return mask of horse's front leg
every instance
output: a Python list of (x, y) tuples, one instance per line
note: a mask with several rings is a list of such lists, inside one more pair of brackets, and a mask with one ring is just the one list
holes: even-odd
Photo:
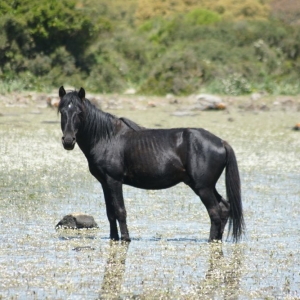
[(117, 219), (116, 217), (112, 199), (111, 200), (111, 196), (109, 192), (109, 188), (106, 185), (102, 184), (103, 191), (105, 200), (107, 216), (110, 224), (110, 239), (113, 240), (117, 241), (119, 240), (119, 236), (117, 226)]
[(125, 207), (124, 202), (122, 188), (122, 183), (115, 180), (109, 177), (105, 184), (102, 184), (105, 200), (108, 219), (110, 223), (110, 238), (113, 240), (119, 240), (119, 236), (117, 226), (117, 220), (120, 228), (121, 236), (121, 240), (130, 242), (129, 234), (126, 221), (127, 216)]

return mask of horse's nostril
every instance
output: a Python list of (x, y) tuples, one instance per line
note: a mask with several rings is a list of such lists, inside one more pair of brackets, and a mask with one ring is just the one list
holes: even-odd
[(71, 136), (67, 135), (68, 136), (63, 136), (62, 139), (62, 143), (67, 145), (67, 144), (71, 145), (69, 144), (75, 144), (76, 142), (76, 137), (74, 136), (75, 137)]

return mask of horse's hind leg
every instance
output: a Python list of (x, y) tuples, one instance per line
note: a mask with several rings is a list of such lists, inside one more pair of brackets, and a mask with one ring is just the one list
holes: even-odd
[(222, 210), (220, 206), (217, 198), (212, 188), (202, 188), (197, 190), (193, 189), (196, 193), (201, 199), (205, 206), (208, 212), (210, 218), (211, 224), (209, 239), (209, 241), (220, 240), (222, 240), (223, 231), (222, 228)]
[(214, 191), (216, 196), (219, 203), (219, 204), (221, 211), (221, 230), (222, 236), (224, 231), (224, 230), (228, 220), (230, 213), (230, 203), (226, 200), (218, 193), (216, 189)]

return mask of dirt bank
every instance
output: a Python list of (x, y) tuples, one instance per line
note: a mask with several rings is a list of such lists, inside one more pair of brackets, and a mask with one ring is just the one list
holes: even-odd
[[(181, 116), (197, 113), (197, 111), (208, 110), (229, 110), (236, 109), (242, 111), (257, 112), (262, 111), (266, 112), (271, 111), (300, 111), (300, 96), (273, 96), (257, 93), (245, 96), (217, 96), (204, 94), (192, 95), (184, 97), (180, 97), (169, 94), (161, 97), (153, 96), (128, 95), (114, 94), (107, 95), (95, 94), (91, 94), (87, 93), (87, 98), (97, 106), (105, 110), (145, 110), (157, 107), (163, 107), (167, 110), (170, 110), (174, 115)], [(0, 113), (8, 107), (35, 107), (39, 109), (50, 107), (54, 109), (57, 105), (59, 101), (58, 94), (56, 91), (50, 93), (32, 92), (16, 92), (0, 96)]]

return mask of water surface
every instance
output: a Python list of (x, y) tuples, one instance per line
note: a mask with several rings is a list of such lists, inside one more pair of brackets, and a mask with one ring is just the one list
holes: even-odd
[[(104, 201), (100, 185), (89, 173), (85, 158), (77, 146), (74, 151), (67, 152), (62, 148), (59, 118), (54, 110), (31, 107), (25, 108), (1, 108), (0, 127), (0, 207), (1, 211), (0, 241), (0, 299), (224, 299), (300, 299), (300, 240), (299, 169), (300, 135), (289, 128), (299, 120), (299, 113), (277, 111), (253, 113), (234, 110), (227, 112), (202, 112), (195, 115), (182, 117), (170, 116), (173, 108), (160, 106), (143, 111), (122, 110), (111, 113), (130, 118), (142, 125), (152, 127), (203, 127), (228, 141), (235, 149), (241, 174), (244, 210), (247, 230), (244, 240), (236, 245), (227, 240), (220, 244), (208, 244), (209, 221), (205, 208), (196, 195), (186, 186), (182, 184), (170, 189), (159, 191), (147, 191), (124, 186), (124, 195), (128, 217), (128, 224), (132, 240), (129, 246), (110, 242), (108, 238), (109, 228), (105, 212)], [(54, 226), (65, 215), (72, 212), (84, 212), (94, 216), (99, 226), (98, 230), (64, 231), (55, 231)], [(224, 180), (223, 176), (218, 183), (218, 191), (225, 196)]]

